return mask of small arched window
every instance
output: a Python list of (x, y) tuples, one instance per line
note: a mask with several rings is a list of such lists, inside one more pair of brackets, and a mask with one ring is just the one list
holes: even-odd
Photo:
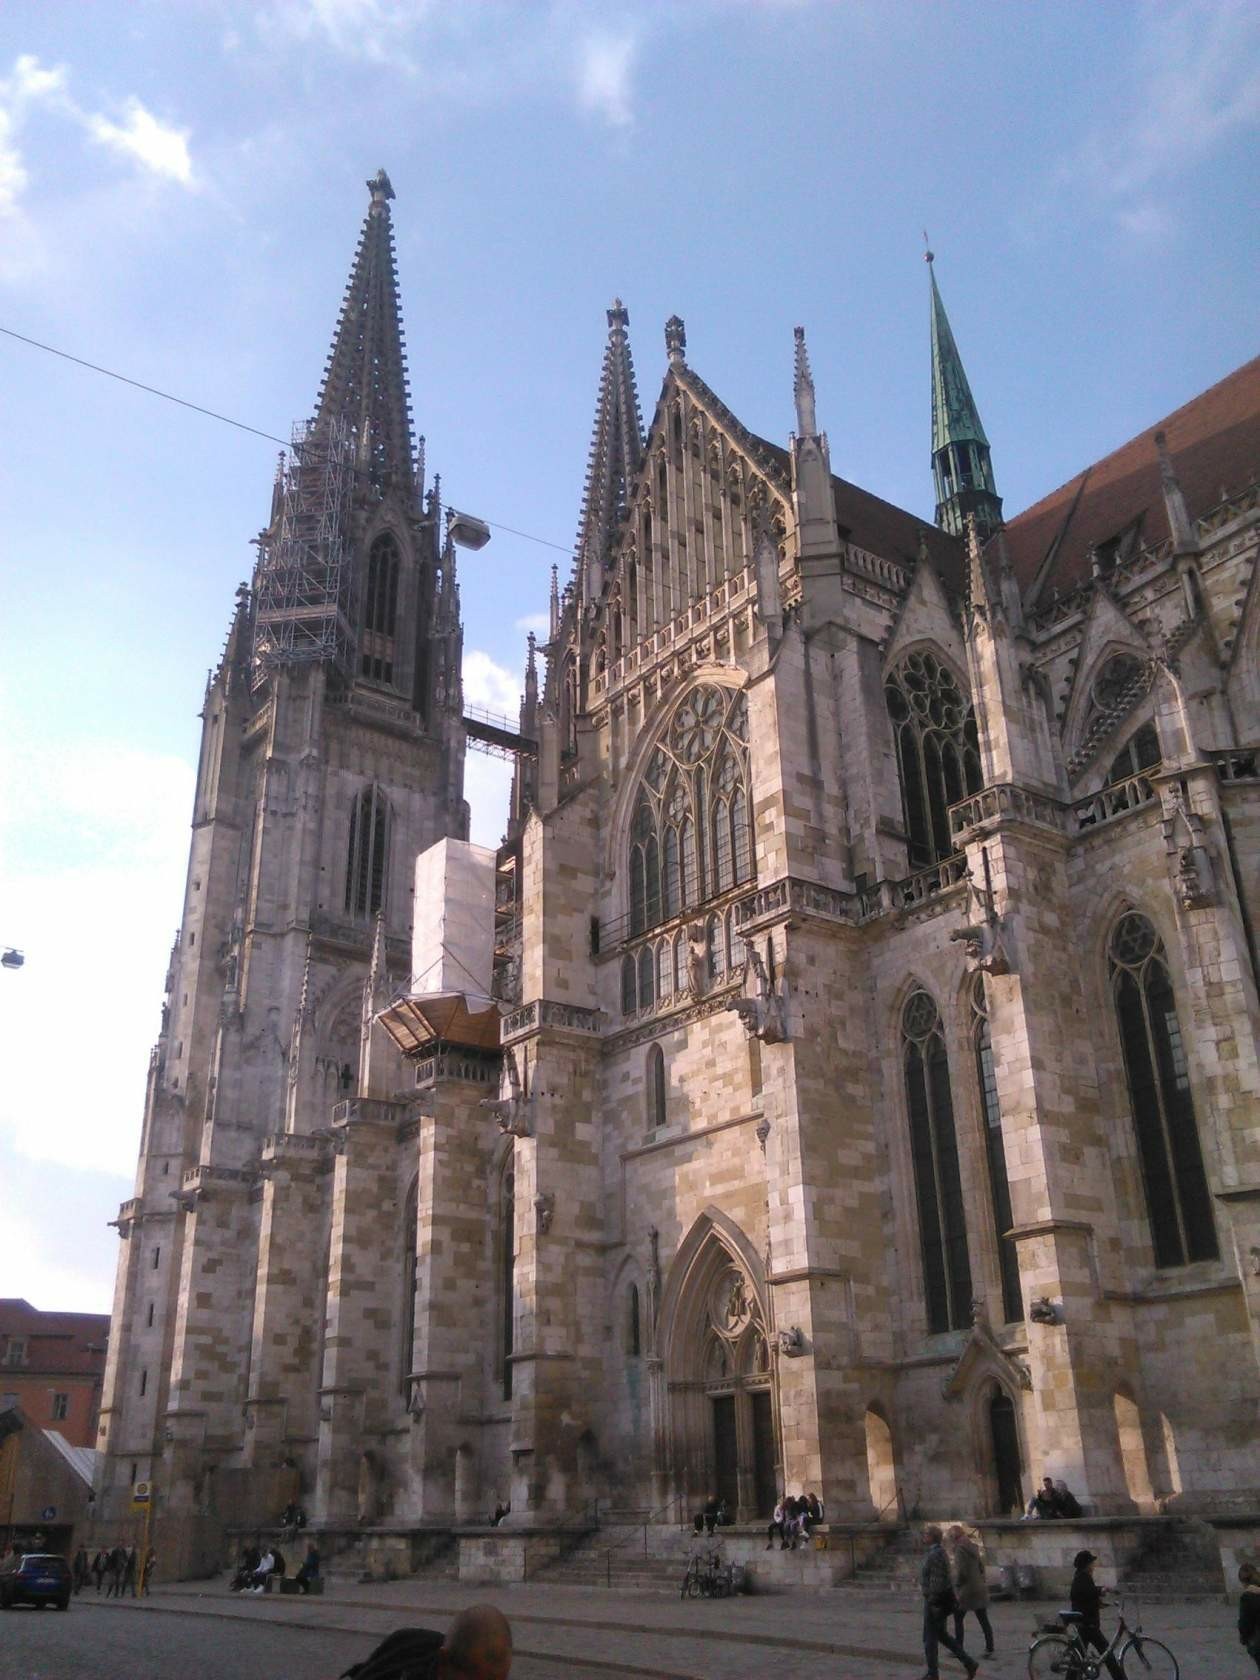
[(625, 1351), (628, 1357), (637, 1358), (641, 1357), (641, 1322), (639, 1290), (636, 1283), (631, 1283), (627, 1289), (626, 1298)]
[(360, 673), (375, 681), (393, 683), (393, 674), (400, 560), (397, 542), (391, 533), (385, 532), (376, 538), (369, 551), (364, 604), (363, 634), (360, 658)]
[(1023, 1319), (1023, 1306), (1016, 1244), (1007, 1234), (1012, 1229), (1012, 1207), (988, 1011), (983, 974), (976, 974), (972, 991), (972, 1034), (978, 1087), (983, 1119), (991, 1198), (999, 1260), (1004, 1320), (1009, 1323)]
[(745, 694), (704, 683), (683, 697), (649, 759), (631, 821), (628, 863), (629, 932), (637, 934), (753, 877), (748, 788), (747, 711)]
[(384, 908), (389, 834), (389, 807), (380, 789), (374, 785), (362, 791), (356, 799), (351, 811), (345, 891), (345, 909), (352, 915), (360, 917), (373, 915)]
[(1142, 914), (1127, 912), (1117, 923), (1109, 947), (1111, 982), (1122, 1045), (1131, 1113), (1136, 1133), (1156, 1266), (1171, 1267), (1219, 1257), (1219, 1249), (1194, 1108), (1183, 1041), (1164, 947), (1153, 924)]
[(646, 1119), (649, 1130), (654, 1130), (665, 1126), (667, 1119), (667, 1086), (663, 1052), (659, 1044), (653, 1044), (648, 1049), (645, 1066), (646, 1084)]
[(948, 668), (930, 651), (915, 651), (906, 656), (885, 683), (885, 697), (894, 732), (911, 868), (924, 868), (952, 854), (954, 847), (948, 824), (948, 807), (981, 788), (981, 769), (973, 710)]
[(930, 1334), (965, 1327), (971, 1320), (971, 1278), (947, 1054), (938, 1009), (929, 993), (919, 990), (907, 1000), (902, 1014), (903, 1060), (924, 1279), (927, 1326)]
[(621, 1006), (623, 1015), (634, 1014), (637, 1004), (637, 967), (635, 958), (628, 954), (622, 959), (621, 972)]

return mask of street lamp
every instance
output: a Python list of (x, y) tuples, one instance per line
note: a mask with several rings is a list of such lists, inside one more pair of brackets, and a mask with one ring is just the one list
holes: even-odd
[(22, 967), (25, 961), (24, 954), (15, 948), (10, 947), (5, 949), (0, 957), (0, 967), (17, 970)]
[(455, 544), (473, 550), (480, 550), (489, 542), (491, 534), (489, 525), (483, 520), (471, 515), (450, 508), (447, 513), (448, 534)]

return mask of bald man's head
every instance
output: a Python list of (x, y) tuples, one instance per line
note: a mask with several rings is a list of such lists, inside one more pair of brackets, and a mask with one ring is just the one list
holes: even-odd
[(496, 1607), (476, 1604), (461, 1612), (452, 1624), (442, 1648), (440, 1673), (451, 1680), (506, 1680), (510, 1673), (513, 1650), (510, 1626), (506, 1618)]

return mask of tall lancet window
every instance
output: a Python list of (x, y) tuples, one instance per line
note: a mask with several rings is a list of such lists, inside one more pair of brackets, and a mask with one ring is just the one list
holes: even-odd
[(988, 1011), (983, 974), (976, 974), (972, 994), (972, 1037), (984, 1129), (992, 1208), (998, 1249), (1004, 1320), (1009, 1323), (1024, 1318), (1016, 1244), (1007, 1234), (1012, 1229), (1012, 1206)]
[(947, 815), (948, 806), (979, 790), (982, 776), (973, 710), (948, 668), (929, 651), (910, 652), (889, 676), (885, 686), (886, 703), (893, 724), (911, 868), (926, 868), (954, 851)]
[(704, 683), (683, 698), (648, 761), (631, 823), (628, 856), (629, 932), (634, 935), (752, 878), (754, 872), (748, 789), (747, 706), (745, 694)]
[(499, 1234), (500, 1328), (500, 1376), (502, 1397), (506, 1400), (512, 1398), (516, 1278), (515, 1185), (513, 1165), (510, 1160), (501, 1178)]
[(1112, 936), (1109, 954), (1112, 987), (1122, 1044), (1131, 1110), (1137, 1139), (1156, 1266), (1169, 1267), (1218, 1258), (1219, 1248), (1193, 1103), (1182, 1036), (1164, 948), (1153, 924), (1144, 916), (1132, 911), (1121, 917)]
[(403, 1297), (401, 1318), (403, 1331), (401, 1350), (401, 1389), (404, 1396), (408, 1396), (410, 1375), (415, 1369), (416, 1292), (418, 1283), (417, 1227), (418, 1223), (418, 1180), (412, 1186), (406, 1199), (403, 1218), (402, 1240), (403, 1254), (402, 1279)]
[(345, 910), (355, 916), (371, 916), (384, 907), (389, 834), (389, 807), (380, 789), (374, 785), (362, 791), (356, 799), (351, 812), (345, 894)]
[(972, 1287), (948, 1062), (939, 1013), (932, 997), (918, 990), (906, 1001), (902, 1018), (904, 1072), (919, 1223), (928, 1332), (934, 1333), (964, 1327), (971, 1322)]
[(364, 616), (360, 658), (360, 674), (378, 682), (392, 683), (394, 674), (395, 640), (400, 560), (397, 542), (387, 531), (376, 538), (369, 552), (366, 583)]

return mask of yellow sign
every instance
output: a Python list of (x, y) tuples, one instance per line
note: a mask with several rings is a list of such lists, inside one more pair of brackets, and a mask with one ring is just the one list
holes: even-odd
[(131, 1496), (131, 1501), (134, 1509), (146, 1508), (151, 1502), (152, 1489), (150, 1481), (138, 1481), (132, 1485)]

